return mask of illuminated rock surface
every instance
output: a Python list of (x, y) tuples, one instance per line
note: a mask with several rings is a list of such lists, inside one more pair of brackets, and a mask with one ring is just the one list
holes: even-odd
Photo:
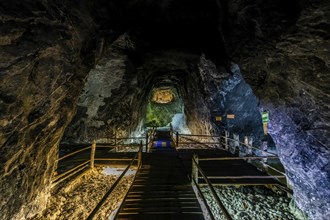
[(173, 101), (174, 101), (174, 95), (171, 89), (155, 89), (157, 90), (153, 91), (151, 101), (156, 103), (163, 104), (169, 103)]

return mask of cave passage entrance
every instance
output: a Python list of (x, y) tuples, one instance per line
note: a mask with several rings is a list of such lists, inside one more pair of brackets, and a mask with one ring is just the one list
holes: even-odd
[(186, 129), (186, 124), (184, 110), (184, 103), (178, 92), (176, 88), (169, 86), (161, 87), (153, 88), (149, 96), (146, 113), (146, 127), (156, 127), (161, 128), (170, 126), (171, 123), (174, 130), (178, 131)]

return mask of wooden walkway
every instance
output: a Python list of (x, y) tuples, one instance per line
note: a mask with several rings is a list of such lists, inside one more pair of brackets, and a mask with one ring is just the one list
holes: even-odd
[(160, 148), (152, 151), (151, 153), (143, 154), (143, 165), (123, 203), (122, 207), (116, 219), (129, 219), (160, 220), (164, 219), (169, 220), (186, 219), (197, 220), (204, 219), (202, 212), (195, 194), (192, 188), (185, 169), (181, 161), (178, 157), (177, 151), (172, 148)]

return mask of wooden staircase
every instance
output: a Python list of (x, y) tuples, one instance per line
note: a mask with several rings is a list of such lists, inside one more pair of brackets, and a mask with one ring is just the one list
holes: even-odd
[(129, 219), (158, 220), (185, 219), (194, 220), (205, 219), (195, 194), (192, 188), (182, 163), (178, 157), (175, 149), (169, 148), (161, 148), (159, 149), (154, 149), (151, 153), (143, 155), (143, 165), (138, 174), (117, 215), (117, 219)]

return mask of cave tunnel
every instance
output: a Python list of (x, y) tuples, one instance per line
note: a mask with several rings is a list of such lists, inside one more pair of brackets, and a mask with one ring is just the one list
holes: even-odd
[[(284, 169), (287, 180), (293, 192), (291, 198), (283, 198), (287, 203), (278, 202), (279, 206), (267, 211), (268, 215), (252, 212), (247, 203), (242, 203), (246, 211), (234, 213), (236, 219), (289, 219), (330, 219), (330, 148), (328, 143), (330, 135), (330, 67), (330, 35), (329, 31), (330, 3), (325, 0), (265, 0), (261, 1), (231, 0), (80, 0), (60, 2), (55, 0), (45, 1), (12, 0), (0, 2), (0, 121), (1, 129), (0, 142), (0, 219), (12, 219), (79, 219), (88, 217), (71, 211), (84, 209), (87, 214), (91, 205), (86, 204), (66, 209), (57, 205), (62, 201), (62, 205), (70, 202), (63, 193), (73, 191), (70, 187), (60, 192), (52, 183), (53, 176), (58, 174), (59, 157), (74, 149), (59, 147), (77, 144), (79, 150), (96, 140), (97, 144), (104, 138), (123, 138), (144, 137), (152, 127), (172, 127), (176, 133), (191, 135), (198, 134), (218, 136), (229, 133), (238, 141), (244, 142), (246, 137), (253, 141), (253, 146), (262, 149), (267, 145), (268, 151), (276, 155), (280, 161), (276, 166)], [(97, 178), (109, 184), (113, 180), (98, 173)], [(239, 188), (243, 196), (251, 192), (251, 188)], [(86, 193), (74, 198), (78, 201), (87, 201)], [(95, 182), (91, 182), (86, 190), (79, 182), (82, 191), (90, 190)], [(263, 121), (263, 113), (267, 113), (267, 122)]]

